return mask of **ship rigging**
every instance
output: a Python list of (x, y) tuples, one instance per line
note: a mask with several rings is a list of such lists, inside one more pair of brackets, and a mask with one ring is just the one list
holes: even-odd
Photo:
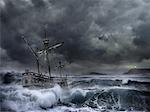
[[(56, 83), (60, 84), (62, 86), (66, 86), (67, 84), (67, 80), (62, 77), (62, 72), (61, 72), (64, 66), (63, 66), (60, 61), (59, 64), (60, 77), (52, 77), (51, 70), (50, 60), (49, 58), (51, 51), (56, 49), (62, 46), (63, 44), (63, 42), (55, 44), (51, 46), (49, 44), (49, 39), (47, 38), (46, 29), (44, 29), (44, 38), (43, 43), (44, 47), (40, 50), (36, 52), (31, 46), (28, 41), (23, 35), (22, 38), (25, 42), (29, 48), (33, 55), (36, 61), (37, 69), (37, 73), (35, 72), (31, 72), (28, 70), (26, 70), (26, 72), (22, 74), (23, 78), (22, 79), (22, 83), (24, 87), (29, 87), (33, 86), (46, 87), (52, 86)], [(44, 55), (46, 59), (47, 67), (49, 75), (49, 76), (42, 74), (41, 70), (40, 65), (39, 55)]]

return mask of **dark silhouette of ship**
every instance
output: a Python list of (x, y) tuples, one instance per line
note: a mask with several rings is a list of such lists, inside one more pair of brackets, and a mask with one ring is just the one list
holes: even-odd
[[(22, 37), (22, 38), (25, 42), (29, 48), (35, 58), (37, 67), (37, 74), (36, 72), (32, 72), (28, 70), (25, 70), (24, 74), (23, 72), (22, 75), (22, 83), (23, 87), (33, 87), (31, 88), (36, 87), (45, 88), (52, 87), (56, 84), (58, 84), (62, 87), (66, 87), (68, 86), (67, 81), (67, 76), (63, 76), (62, 71), (62, 70), (64, 66), (65, 65), (62, 65), (61, 61), (59, 61), (59, 65), (58, 67), (60, 75), (58, 76), (54, 76), (56, 77), (51, 76), (51, 69), (49, 57), (49, 52), (50, 54), (51, 50), (54, 50), (59, 47), (63, 45), (63, 41), (62, 43), (58, 43), (54, 45), (50, 46), (49, 44), (49, 40), (46, 36), (46, 30), (44, 30), (45, 32), (45, 37), (43, 41), (44, 48), (36, 52), (30, 45), (27, 39), (23, 36)], [(48, 75), (41, 73), (40, 66), (39, 55), (41, 54), (45, 55), (46, 59), (47, 69), (48, 67), (48, 74), (50, 75)]]

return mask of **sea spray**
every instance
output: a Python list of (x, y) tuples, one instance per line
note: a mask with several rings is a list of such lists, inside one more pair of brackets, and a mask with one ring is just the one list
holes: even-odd
[(58, 102), (61, 97), (62, 93), (62, 90), (60, 86), (58, 85), (55, 86), (55, 87), (49, 90), (47, 90), (41, 91), (41, 93), (39, 97), (38, 95), (38, 100), (37, 101), (40, 107), (45, 108), (50, 108), (51, 107)]
[(0, 87), (1, 93), (0, 92), (2, 108), (1, 110), (6, 111), (24, 111), (38, 109), (39, 111), (41, 107), (43, 108), (47, 108), (51, 107), (57, 103), (61, 96), (62, 92), (62, 90), (60, 86), (59, 85), (55, 85), (53, 88), (45, 89), (29, 90), (31, 89), (24, 88), (21, 86), (13, 85), (13, 87), (11, 86), (4, 86)]

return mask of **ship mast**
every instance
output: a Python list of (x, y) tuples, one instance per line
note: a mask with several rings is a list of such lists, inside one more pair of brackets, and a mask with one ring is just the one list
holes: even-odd
[(49, 46), (49, 40), (47, 39), (46, 30), (45, 28), (44, 30), (45, 38), (44, 36), (45, 39), (43, 41), (44, 47), (46, 58), (48, 68), (49, 76), (50, 78), (51, 76), (51, 69), (50, 65), (49, 54), (48, 50)]
[(66, 86), (68, 86), (67, 81), (67, 74), (66, 77), (64, 77), (63, 70), (63, 69), (65, 66), (66, 65), (61, 63), (63, 62), (59, 61), (58, 63), (59, 65), (55, 67), (58, 67), (59, 74), (60, 74), (61, 81), (61, 85)]
[(51, 50), (53, 50), (61, 46), (62, 46), (63, 42), (61, 43), (56, 44), (51, 46), (49, 44), (49, 39), (47, 38), (46, 29), (45, 27), (44, 30), (44, 41), (43, 39), (44, 48), (36, 53), (43, 54), (46, 56), (46, 60), (48, 68), (49, 76), (51, 79), (51, 67), (49, 57), (49, 50), (51, 53)]
[(59, 63), (58, 68), (59, 70), (61, 79), (63, 76), (62, 70), (65, 66), (65, 64), (64, 66), (60, 60)]

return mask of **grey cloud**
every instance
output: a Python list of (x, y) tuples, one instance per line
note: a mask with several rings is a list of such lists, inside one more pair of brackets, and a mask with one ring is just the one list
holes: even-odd
[[(82, 68), (82, 66), (86, 67), (93, 66), (103, 66), (103, 64), (108, 64), (108, 66), (114, 64), (118, 65), (124, 63), (141, 61), (149, 58), (149, 31), (149, 24), (150, 12), (147, 10), (150, 6), (150, 2), (145, 0), (137, 0), (135, 1), (127, 0), (124, 1), (120, 0), (63, 0), (59, 1), (55, 0), (7, 0), (3, 1), (6, 5), (1, 8), (1, 48), (6, 50), (7, 54), (11, 60), (16, 61), (21, 64), (25, 65), (27, 64), (32, 65), (34, 59), (32, 55), (20, 37), (23, 33), (27, 37), (31, 44), (35, 49), (42, 47), (41, 43), (44, 35), (43, 32), (43, 25), (47, 23), (47, 35), (51, 42), (51, 44), (59, 42), (65, 42), (64, 46), (58, 49), (56, 53), (58, 56), (66, 58), (67, 61), (75, 63)], [(110, 37), (108, 42), (103, 41), (96, 38), (98, 36), (102, 34), (113, 34), (113, 37)]]
[(134, 40), (133, 43), (134, 41), (134, 43), (137, 47), (137, 53), (136, 53), (139, 57), (140, 60), (149, 59), (150, 57), (150, 51), (149, 53), (150, 49), (150, 45), (149, 47), (150, 43), (150, 30), (149, 32), (150, 27), (150, 23), (145, 23), (139, 26), (134, 30), (137, 36)]

